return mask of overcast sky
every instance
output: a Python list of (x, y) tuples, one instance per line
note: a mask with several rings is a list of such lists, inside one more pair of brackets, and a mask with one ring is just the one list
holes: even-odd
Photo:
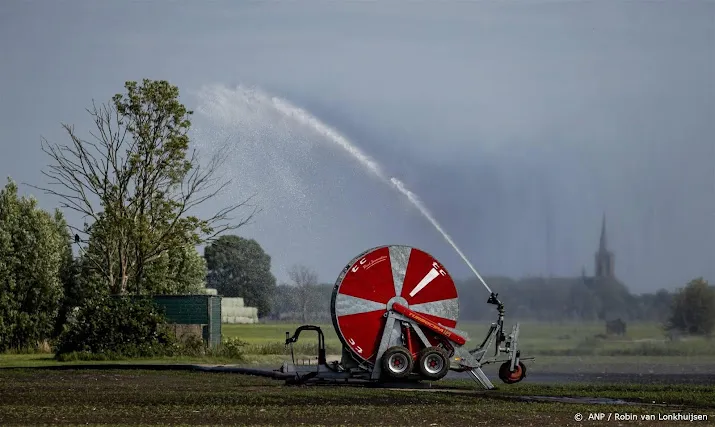
[[(91, 129), (85, 108), (122, 90), (125, 80), (166, 79), (180, 87), (184, 104), (195, 111), (194, 144), (208, 152), (229, 139), (228, 172), (236, 181), (231, 194), (206, 209), (256, 193), (263, 212), (240, 234), (257, 239), (273, 258), (273, 271), (282, 281), (288, 266), (299, 262), (316, 269), (322, 281), (333, 282), (348, 261), (365, 249), (385, 244), (411, 244), (432, 253), (457, 277), (469, 277), (470, 271), (440, 235), (399, 194), (364, 171), (334, 143), (311, 128), (270, 108), (268, 101), (238, 85), (288, 100), (343, 134), (419, 195), (483, 276), (579, 275), (583, 266), (591, 275), (602, 215), (607, 214), (609, 246), (615, 252), (617, 276), (636, 293), (677, 287), (700, 275), (715, 282), (715, 2), (572, 1), (454, 2), (95, 2), (0, 2), (0, 173), (21, 182), (44, 183), (40, 170), (48, 161), (40, 149), (40, 137), (66, 142), (60, 122), (74, 123), (82, 134)], [(58, 201), (37, 193), (44, 207), (53, 208)]]

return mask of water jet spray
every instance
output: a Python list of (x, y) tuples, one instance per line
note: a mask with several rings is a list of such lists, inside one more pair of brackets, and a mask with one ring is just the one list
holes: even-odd
[(274, 96), (269, 99), (277, 111), (301, 124), (309, 127), (330, 141), (336, 144), (345, 150), (366, 169), (382, 181), (389, 184), (405, 196), (409, 201), (435, 228), (452, 247), (477, 277), (480, 282), (490, 294), (496, 296), (476, 269), (445, 230), (441, 226), (421, 201), (416, 194), (409, 190), (402, 181), (395, 177), (388, 178), (379, 164), (336, 130), (330, 127), (302, 108), (293, 105), (286, 100)]
[[(256, 102), (314, 131), (346, 151), (374, 176), (399, 191), (435, 228), (467, 264), (490, 294), (487, 303), (497, 306), (498, 316), (480, 345), (470, 351), (467, 347), (467, 333), (456, 329), (459, 310), (456, 286), (446, 268), (428, 253), (408, 246), (381, 246), (364, 251), (347, 264), (335, 283), (330, 306), (333, 325), (343, 347), (341, 360), (329, 363), (326, 358), (324, 334), (319, 326), (307, 325), (299, 327), (292, 337), (287, 331), (285, 344), (291, 348), (292, 363), (285, 363), (278, 372), (290, 383), (347, 381), (423, 380), (432, 381), (441, 379), (450, 371), (466, 372), (486, 389), (494, 389), (493, 385), (481, 368), (486, 364), (500, 362), (499, 378), (507, 384), (519, 382), (526, 376), (526, 368), (521, 361), (534, 358), (522, 358), (518, 346), (519, 324), (515, 325), (508, 337), (504, 332), (504, 307), (478, 272), (417, 196), (399, 179), (385, 174), (380, 165), (342, 135), (306, 111), (278, 97), (269, 97), (259, 91), (238, 88), (244, 92), (247, 101)], [(297, 365), (293, 352), (293, 345), (302, 331), (315, 331), (318, 335), (318, 364), (313, 366)], [(493, 344), (495, 353), (489, 358), (488, 350)], [(507, 354), (507, 359), (500, 359), (500, 354)]]

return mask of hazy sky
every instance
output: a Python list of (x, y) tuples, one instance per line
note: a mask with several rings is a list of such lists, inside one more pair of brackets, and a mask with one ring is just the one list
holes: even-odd
[[(254, 87), (298, 105), (343, 134), (419, 195), (483, 275), (579, 275), (583, 265), (591, 275), (602, 213), (607, 215), (610, 248), (616, 253), (616, 274), (635, 292), (677, 287), (698, 275), (715, 282), (715, 2), (561, 1), (465, 2), (29, 2), (0, 2), (0, 173), (21, 182), (44, 183), (40, 170), (48, 161), (40, 149), (40, 136), (66, 142), (59, 123), (74, 123), (83, 134), (91, 129), (85, 108), (122, 90), (125, 80), (166, 79), (180, 87), (183, 102), (196, 111), (195, 145), (210, 151), (227, 138), (231, 143), (227, 173), (237, 180), (231, 195), (237, 201), (255, 191), (264, 211), (240, 234), (256, 238), (273, 258), (274, 273), (283, 280), (286, 268), (297, 262), (316, 268), (322, 281), (334, 281), (346, 263), (366, 248), (386, 244), (411, 244), (434, 254), (456, 277), (468, 277), (469, 270), (437, 232), (394, 190), (365, 173), (344, 151), (309, 127), (268, 107), (267, 102), (236, 86)], [(37, 193), (44, 207), (53, 208), (58, 201)]]

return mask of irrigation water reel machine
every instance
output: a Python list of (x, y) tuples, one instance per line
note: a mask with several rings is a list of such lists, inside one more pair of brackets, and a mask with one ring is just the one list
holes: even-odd
[[(459, 312), (458, 296), (454, 281), (443, 266), (428, 253), (412, 247), (395, 245), (377, 247), (361, 253), (348, 264), (337, 279), (331, 299), (331, 315), (334, 328), (343, 346), (341, 360), (328, 363), (326, 359), (325, 340), (323, 332), (319, 326), (307, 325), (299, 327), (292, 336), (286, 331), (286, 346), (290, 346), (293, 363), (285, 363), (278, 371), (292, 383), (323, 382), (394, 382), (408, 380), (436, 381), (445, 377), (449, 371), (466, 372), (485, 389), (496, 388), (481, 368), (485, 365), (501, 362), (499, 377), (504, 383), (511, 384), (521, 381), (527, 375), (518, 346), (519, 324), (515, 324), (509, 336), (504, 333), (504, 306), (491, 290), (487, 303), (496, 306), (498, 314), (496, 323), (492, 323), (485, 338), (479, 346), (470, 350), (467, 346), (468, 338), (466, 333), (456, 329)], [(318, 354), (317, 365), (296, 365), (292, 347), (303, 331), (316, 331), (318, 336)], [(489, 349), (494, 344), (493, 354)]]

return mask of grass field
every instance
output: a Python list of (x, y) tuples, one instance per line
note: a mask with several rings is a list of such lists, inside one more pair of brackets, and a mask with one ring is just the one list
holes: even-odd
[[(544, 323), (526, 322), (521, 325), (520, 343), (523, 355), (538, 357), (534, 363), (535, 369), (550, 372), (639, 372), (684, 373), (710, 371), (715, 370), (715, 341), (702, 338), (686, 339), (679, 342), (667, 341), (658, 326), (654, 324), (629, 324), (626, 337), (596, 338), (605, 331), (602, 323)], [(244, 360), (236, 360), (207, 357), (184, 357), (165, 359), (142, 360), (141, 363), (190, 362), (228, 364), (240, 364), (277, 367), (289, 358), (289, 351), (284, 347), (285, 332), (293, 333), (299, 324), (268, 323), (249, 325), (237, 325), (223, 324), (222, 329), (224, 338), (238, 338), (246, 342)], [(16, 355), (0, 355), (0, 366), (31, 366), (59, 364), (48, 354)], [(299, 342), (295, 344), (296, 355), (302, 359), (317, 356), (317, 339), (315, 333), (308, 331), (301, 335)], [(339, 355), (341, 346), (332, 324), (322, 324), (329, 356)], [(471, 338), (470, 345), (481, 340), (486, 332), (487, 323), (460, 323), (459, 328), (467, 332)], [(63, 363), (87, 363), (79, 361)]]
[[(598, 386), (578, 385), (553, 387), (515, 384), (503, 392), (475, 392), (471, 386), (450, 380), (455, 390), (449, 393), (407, 390), (392, 390), (351, 387), (285, 387), (280, 382), (238, 375), (176, 372), (115, 371), (52, 371), (0, 370), (0, 425), (270, 425), (469, 426), (541, 426), (596, 425), (604, 422), (574, 422), (575, 414), (608, 413), (655, 415), (679, 412), (709, 416), (709, 421), (695, 421), (695, 425), (711, 425), (715, 417), (715, 404), (712, 387), (684, 386)], [(607, 396), (613, 399), (623, 398), (648, 403), (656, 402), (662, 406), (637, 406), (527, 402), (515, 400), (518, 396)], [(677, 426), (694, 424), (687, 421), (643, 421), (635, 419), (619, 425)]]
[[(629, 324), (626, 335), (622, 337), (601, 338), (604, 332), (604, 323), (547, 323), (525, 322), (521, 324), (520, 343), (523, 356), (537, 356), (536, 361), (526, 362), (528, 366), (543, 372), (612, 372), (635, 373), (674, 373), (713, 372), (715, 368), (715, 339), (691, 338), (678, 341), (668, 341), (659, 325), (650, 323)], [(253, 325), (223, 325), (223, 334), (228, 337), (240, 338), (248, 343), (246, 362), (253, 365), (276, 366), (288, 358), (284, 343), (286, 331), (292, 335), (298, 324), (267, 324)], [(314, 332), (304, 332), (295, 346), (296, 354), (314, 357), (317, 353), (317, 338)], [(488, 323), (460, 323), (458, 328), (468, 333), (471, 340), (468, 344), (473, 345), (481, 340), (487, 332)], [(341, 346), (332, 324), (320, 324), (325, 334), (328, 354), (339, 355)]]
[[(650, 323), (630, 324), (624, 337), (604, 337), (604, 323), (547, 323), (525, 322), (520, 326), (520, 345), (523, 353), (542, 356), (654, 356), (715, 357), (715, 339), (695, 338), (686, 338), (677, 342), (666, 340), (664, 333), (657, 324)], [(237, 337), (249, 343), (248, 354), (277, 354), (282, 353), (286, 330), (292, 334), (299, 324), (268, 324), (251, 325), (223, 325), (223, 334), (227, 337)], [(471, 345), (475, 345), (482, 340), (488, 329), (488, 323), (460, 323), (458, 328), (468, 333)], [(328, 353), (339, 354), (341, 346), (332, 324), (320, 325), (325, 334)], [(314, 354), (315, 333), (307, 332), (301, 338), (296, 348), (306, 354)]]

